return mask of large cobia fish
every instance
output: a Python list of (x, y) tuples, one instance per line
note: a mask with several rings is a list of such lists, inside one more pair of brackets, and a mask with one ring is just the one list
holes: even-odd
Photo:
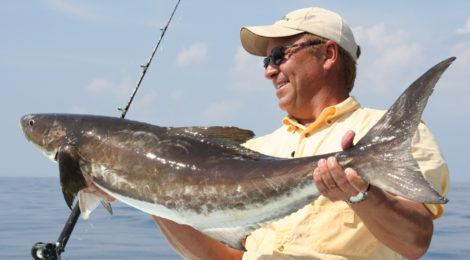
[[(320, 195), (313, 181), (312, 172), (319, 158), (335, 156), (342, 166), (355, 168), (362, 178), (381, 189), (419, 202), (433, 204), (446, 203), (447, 199), (440, 195), (423, 176), (412, 154), (410, 145), (428, 98), (441, 75), (455, 58), (450, 58), (433, 67), (410, 86), (367, 134), (351, 149), (331, 154), (293, 159), (284, 159), (267, 156), (242, 147), (241, 143), (253, 137), (253, 132), (232, 127), (184, 127), (178, 128), (157, 126), (118, 118), (84, 115), (50, 114), (25, 115), (21, 120), (21, 127), (27, 139), (51, 159), (59, 164), (61, 186), (67, 205), (71, 206), (76, 195), (90, 181), (115, 198), (142, 211), (194, 227), (205, 234), (234, 248), (242, 249), (242, 239), (253, 230), (294, 212), (316, 199)], [(86, 218), (102, 198), (93, 195), (80, 197), (80, 207)]]

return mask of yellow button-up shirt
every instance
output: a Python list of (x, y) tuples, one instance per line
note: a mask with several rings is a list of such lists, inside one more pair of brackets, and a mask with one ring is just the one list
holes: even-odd
[[(388, 248), (376, 239), (345, 201), (332, 202), (321, 195), (317, 200), (306, 206), (297, 212), (255, 231), (247, 237), (245, 246), (247, 251), (243, 256), (244, 260), (255, 259), (401, 259), (400, 255)], [(356, 134), (355, 141), (360, 140), (367, 132), (381, 117), (386, 111), (362, 108), (354, 98), (350, 97), (340, 104), (324, 109), (318, 119), (307, 127), (300, 124), (292, 118), (286, 117), (283, 121), (283, 125), (271, 134), (250, 140), (244, 146), (267, 155), (287, 158), (309, 156), (334, 152), (341, 150), (341, 137), (349, 130), (354, 130)], [(447, 193), (449, 178), (447, 165), (433, 137), (424, 124), (420, 124), (412, 142), (412, 152), (426, 178), (432, 183), (435, 188), (443, 194)], [(435, 219), (443, 214), (444, 209), (443, 205), (435, 205), (425, 204)]]

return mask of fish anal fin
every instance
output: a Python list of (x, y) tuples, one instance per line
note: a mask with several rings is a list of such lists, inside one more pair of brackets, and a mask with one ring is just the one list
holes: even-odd
[(75, 197), (79, 190), (87, 187), (86, 181), (82, 174), (79, 164), (79, 155), (78, 151), (76, 147), (70, 144), (65, 144), (60, 146), (58, 150), (57, 159), (59, 167), (60, 175), (60, 182), (64, 198), (69, 208), (71, 208)]
[(79, 193), (79, 205), (81, 213), (83, 219), (88, 219), (90, 214), (95, 210), (100, 203), (101, 203), (108, 212), (112, 215), (113, 213), (112, 208), (110, 203), (105, 200), (100, 196), (92, 193), (81, 191)]

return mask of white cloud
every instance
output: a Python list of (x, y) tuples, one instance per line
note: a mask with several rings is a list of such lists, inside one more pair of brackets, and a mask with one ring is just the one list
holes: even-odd
[(392, 70), (399, 69), (404, 64), (410, 64), (415, 58), (421, 54), (421, 46), (415, 42), (411, 44), (405, 44), (392, 47), (386, 50), (373, 64), (374, 69), (378, 69), (378, 70), (390, 72)]
[(121, 82), (117, 83), (101, 78), (94, 78), (90, 83), (85, 89), (85, 92), (89, 94), (95, 94), (108, 93), (113, 96), (121, 100), (125, 99), (126, 97), (130, 96), (132, 89), (132, 83), (127, 79), (123, 79)]
[(468, 18), (467, 19), (466, 24), (461, 28), (459, 28), (455, 31), (459, 34), (470, 34), (470, 17)]
[(181, 66), (185, 66), (190, 64), (194, 62), (198, 62), (203, 60), (206, 56), (207, 55), (208, 47), (206, 44), (202, 43), (195, 43), (190, 46), (190, 47), (185, 49), (181, 52), (179, 54), (177, 58), (177, 64)]
[(184, 91), (180, 89), (176, 89), (174, 90), (170, 93), (170, 97), (174, 100), (178, 100), (181, 99), (184, 95)]
[(43, 0), (43, 2), (51, 8), (58, 12), (77, 18), (84, 20), (94, 20), (98, 19), (103, 16), (97, 6), (92, 5), (81, 2), (66, 0)]
[(376, 60), (372, 62), (371, 67), (368, 69), (367, 76), (373, 83), (374, 89), (378, 91), (385, 91), (395, 86), (391, 84), (396, 84), (396, 80), (402, 76), (406, 75), (406, 72), (409, 68), (407, 64), (412, 64), (418, 61), (422, 55), (422, 50), (420, 45), (416, 43), (406, 44), (392, 47), (383, 52)]
[(154, 90), (148, 90), (144, 92), (135, 100), (134, 109), (137, 110), (145, 110), (145, 108), (150, 106), (156, 103), (155, 100), (157, 100), (158, 95), (157, 94)]
[(268, 91), (273, 89), (271, 84), (270, 81), (266, 80), (264, 76), (264, 71), (261, 58), (250, 54), (245, 51), (242, 47), (239, 47), (235, 55), (234, 60), (234, 66), (230, 72), (229, 82), (229, 86), (233, 89), (241, 91), (256, 91), (263, 90)]
[(369, 28), (364, 28), (360, 26), (353, 28), (354, 33), (356, 40), (359, 44), (359, 45), (366, 44), (370, 45), (375, 48), (380, 49), (384, 49), (398, 44), (402, 44), (405, 40), (405, 34), (403, 30), (401, 30), (394, 32), (390, 32), (386, 27), (384, 23), (376, 24)]
[(222, 122), (227, 118), (234, 118), (237, 113), (238, 115), (243, 108), (243, 102), (239, 100), (227, 100), (215, 103), (210, 105), (204, 110), (203, 115), (203, 119), (206, 123), (211, 124)]
[(93, 79), (91, 83), (85, 88), (86, 92), (91, 93), (98, 93), (108, 91), (110, 88), (111, 90), (112, 84), (108, 81), (107, 80), (100, 78), (96, 78), (98, 79)]
[(408, 38), (405, 30), (391, 30), (383, 23), (379, 23), (367, 28), (363, 27), (357, 27), (353, 29), (357, 40), (361, 47), (365, 55), (364, 59), (368, 57), (373, 59), (363, 63), (360, 58), (359, 63), (363, 74), (361, 77), (367, 78), (368, 85), (375, 91), (383, 92), (394, 86), (390, 85), (395, 83), (397, 77), (405, 75), (408, 67), (403, 65), (415, 63), (422, 58), (422, 48), (420, 44), (416, 42), (411, 42)]

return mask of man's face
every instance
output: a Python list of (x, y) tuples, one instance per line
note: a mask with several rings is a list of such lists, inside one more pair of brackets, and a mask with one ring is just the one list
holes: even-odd
[[(312, 111), (314, 104), (314, 98), (322, 82), (322, 66), (319, 58), (314, 55), (308, 47), (297, 46), (286, 50), (283, 60), (279, 66), (275, 65), (272, 61), (265, 70), (265, 77), (273, 82), (279, 102), (280, 108), (292, 116), (298, 119), (307, 119), (311, 117)], [(272, 38), (269, 42), (267, 52), (270, 56), (272, 48), (307, 42), (300, 36), (284, 38)]]

